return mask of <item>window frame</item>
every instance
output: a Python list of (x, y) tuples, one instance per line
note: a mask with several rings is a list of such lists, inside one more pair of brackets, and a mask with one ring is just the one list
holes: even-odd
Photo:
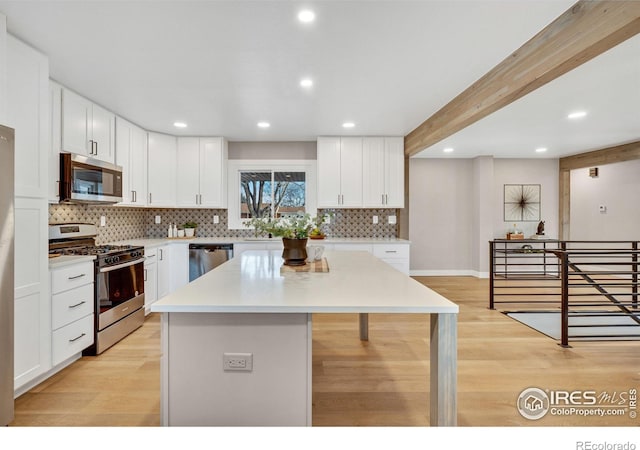
[(243, 224), (251, 219), (242, 219), (240, 216), (241, 211), (240, 202), (241, 200), (240, 189), (241, 172), (258, 172), (262, 171), (279, 172), (305, 172), (305, 211), (313, 216), (317, 215), (317, 165), (315, 160), (228, 160), (228, 190), (228, 229), (250, 229)]

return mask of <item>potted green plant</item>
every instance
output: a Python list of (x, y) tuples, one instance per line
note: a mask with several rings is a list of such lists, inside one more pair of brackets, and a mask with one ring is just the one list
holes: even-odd
[(324, 232), (322, 227), (327, 221), (327, 217), (333, 217), (333, 213), (329, 212), (329, 213), (322, 215), (318, 215), (314, 220), (314, 224), (309, 234), (309, 239), (325, 239), (326, 236)]
[(281, 217), (275, 220), (271, 220), (262, 218), (254, 218), (245, 222), (245, 226), (254, 228), (256, 237), (259, 235), (269, 235), (282, 238), (284, 248), (282, 255), (285, 265), (297, 266), (305, 264), (307, 258), (306, 247), (309, 234), (314, 227), (316, 222), (308, 213)]
[(182, 225), (185, 231), (185, 237), (194, 237), (195, 233), (195, 229), (197, 228), (197, 223), (190, 221), (189, 221)]

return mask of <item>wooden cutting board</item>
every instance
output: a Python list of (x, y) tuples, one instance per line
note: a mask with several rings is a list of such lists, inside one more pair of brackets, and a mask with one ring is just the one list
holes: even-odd
[(329, 267), (326, 258), (322, 258), (321, 260), (315, 260), (311, 262), (307, 262), (305, 265), (295, 266), (282, 265), (280, 271), (282, 273), (302, 272), (306, 272), (329, 273)]

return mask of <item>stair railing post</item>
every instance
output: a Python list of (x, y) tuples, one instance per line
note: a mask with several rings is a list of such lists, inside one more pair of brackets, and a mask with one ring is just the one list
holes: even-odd
[(495, 242), (490, 240), (489, 245), (490, 272), (489, 282), (490, 284), (489, 289), (490, 287), (490, 301), (489, 308), (493, 310), (494, 309), (494, 287), (495, 265), (495, 259), (494, 255), (495, 251)]
[(632, 241), (632, 248), (633, 251), (632, 256), (632, 305), (634, 309), (638, 309), (638, 256), (637, 252), (638, 248), (638, 241)]
[(569, 309), (568, 271), (568, 256), (565, 250), (561, 255), (561, 346), (565, 347), (569, 346), (568, 342), (569, 338), (568, 334), (569, 323), (568, 325)]

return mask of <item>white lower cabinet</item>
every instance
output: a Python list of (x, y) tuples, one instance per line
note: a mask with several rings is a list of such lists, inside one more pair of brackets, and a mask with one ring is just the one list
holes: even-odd
[(180, 243), (180, 244), (174, 243), (176, 244), (171, 245), (171, 250), (169, 254), (169, 262), (170, 272), (171, 272), (167, 278), (170, 284), (169, 291), (172, 292), (179, 288), (188, 284), (189, 282), (189, 245)]
[[(171, 245), (165, 245), (157, 248), (157, 298), (160, 299), (167, 295), (171, 292)], [(178, 259), (178, 264), (182, 264), (184, 261)], [(185, 265), (188, 267), (188, 260)], [(183, 283), (183, 280), (179, 281)], [(188, 271), (187, 276), (188, 278)]]
[(94, 281), (93, 262), (83, 262), (51, 269), (51, 287), (52, 333), (51, 337), (52, 347), (52, 366), (56, 366), (68, 360), (70, 361), (76, 354), (79, 358), (81, 351), (94, 343)]
[(373, 254), (380, 259), (403, 273), (409, 275), (410, 249), (409, 244), (377, 244), (373, 246)]

